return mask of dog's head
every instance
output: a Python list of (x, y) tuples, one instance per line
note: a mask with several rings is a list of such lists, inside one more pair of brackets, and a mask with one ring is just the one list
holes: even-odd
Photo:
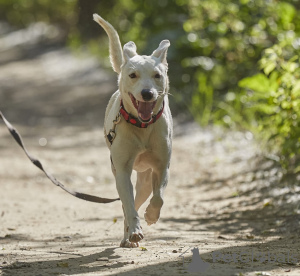
[(125, 107), (128, 112), (137, 117), (143, 122), (149, 122), (152, 118), (152, 114), (157, 114), (162, 105), (164, 97), (168, 92), (169, 83), (167, 74), (168, 66), (166, 58), (168, 48), (171, 43), (167, 40), (163, 40), (157, 49), (153, 52), (151, 56), (141, 56), (136, 53), (136, 46), (134, 42), (129, 42), (123, 46), (123, 61), (119, 78), (119, 86), (123, 102)]

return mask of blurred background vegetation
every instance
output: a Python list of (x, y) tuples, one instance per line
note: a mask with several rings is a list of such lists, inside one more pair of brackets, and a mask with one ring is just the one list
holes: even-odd
[(187, 118), (192, 117), (203, 126), (210, 124), (220, 124), (227, 127), (243, 129), (252, 133), (262, 141), (265, 148), (288, 172), (295, 173), (300, 172), (300, 62), (299, 58), (300, 40), (300, 1), (296, 0), (174, 0), (145, 1), (123, 0), (13, 0), (0, 0), (0, 20), (17, 29), (27, 27), (36, 22), (43, 22), (58, 27), (62, 32), (61, 42), (76, 51), (87, 49), (105, 61), (106, 66), (110, 67), (108, 60), (108, 41), (104, 32), (92, 19), (92, 13), (98, 13), (114, 25), (120, 35), (122, 44), (132, 40), (136, 42), (139, 54), (151, 54), (162, 39), (170, 39), (171, 45), (168, 54), (173, 113), (179, 117)]

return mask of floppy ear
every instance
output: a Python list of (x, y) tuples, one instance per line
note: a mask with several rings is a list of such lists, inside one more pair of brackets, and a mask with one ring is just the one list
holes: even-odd
[(162, 63), (167, 66), (167, 58), (166, 60), (167, 55), (167, 51), (170, 44), (169, 40), (163, 40), (159, 45), (159, 47), (152, 53), (152, 57), (153, 56), (159, 59), (160, 59), (161, 63)]
[(131, 41), (127, 43), (126, 43), (123, 48), (123, 53), (125, 61), (129, 61), (128, 60), (136, 55), (137, 55), (136, 50), (137, 49), (135, 43)]

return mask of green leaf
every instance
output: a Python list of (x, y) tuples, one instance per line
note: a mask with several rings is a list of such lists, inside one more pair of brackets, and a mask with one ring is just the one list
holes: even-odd
[(266, 207), (272, 206), (274, 204), (270, 201), (268, 201), (264, 203), (263, 205), (264, 209)]
[(300, 173), (300, 165), (298, 166), (294, 169), (294, 173)]
[(270, 92), (270, 88), (271, 84), (268, 78), (263, 74), (258, 74), (251, 77), (248, 77), (241, 80), (238, 84), (240, 87), (245, 88), (251, 89), (251, 90), (259, 92)]
[(297, 80), (294, 85), (292, 91), (291, 91), (293, 95), (295, 98), (300, 97), (300, 80)]
[(263, 70), (266, 75), (269, 75), (276, 67), (276, 62), (272, 61), (269, 61), (266, 66), (265, 66)]
[(293, 5), (290, 4), (285, 2), (279, 2), (277, 6), (277, 11), (279, 16), (284, 24), (290, 23), (293, 19), (296, 13), (296, 11)]

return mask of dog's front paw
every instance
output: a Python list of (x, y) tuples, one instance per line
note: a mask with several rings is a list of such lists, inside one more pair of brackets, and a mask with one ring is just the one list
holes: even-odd
[(140, 230), (141, 231), (131, 233), (129, 237), (129, 241), (134, 243), (138, 243), (140, 241), (144, 238), (142, 231)]
[(123, 239), (120, 244), (120, 247), (129, 248), (134, 248), (139, 247), (139, 242), (131, 242), (127, 239)]
[(157, 222), (160, 216), (160, 209), (154, 208), (153, 208), (149, 205), (146, 209), (144, 216), (145, 219), (148, 225), (149, 225), (153, 224)]
[(158, 196), (154, 196), (151, 200), (150, 203), (146, 209), (144, 216), (145, 219), (148, 225), (149, 225), (153, 224), (157, 222), (160, 216), (160, 211), (163, 204), (163, 200), (162, 198)]

